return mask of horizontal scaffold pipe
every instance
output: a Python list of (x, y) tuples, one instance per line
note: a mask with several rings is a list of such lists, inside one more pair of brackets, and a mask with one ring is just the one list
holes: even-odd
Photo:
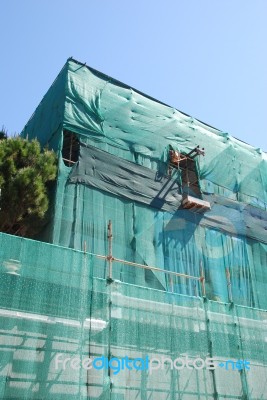
[[(112, 256), (111, 260), (114, 262), (121, 263), (127, 265), (135, 266), (136, 267), (145, 269), (152, 270), (180, 277), (183, 277), (189, 279), (197, 280), (201, 281), (203, 277), (197, 277), (185, 274), (167, 270), (152, 266), (141, 264), (120, 259)], [(92, 253), (87, 253), (98, 258), (103, 259), (110, 261), (110, 256), (105, 256)]]

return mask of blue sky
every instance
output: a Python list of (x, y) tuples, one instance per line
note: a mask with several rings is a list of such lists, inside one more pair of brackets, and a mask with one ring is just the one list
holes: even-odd
[(0, 77), (0, 125), (4, 125), (10, 133), (20, 132), (67, 59), (71, 56), (164, 102), (252, 145), (267, 150), (267, 130), (265, 121), (267, 102), (267, 0), (137, 0), (133, 1), (121, 0), (98, 1), (84, 0), (2, 0), (0, 4), (1, 22), (0, 44), (1, 48)]

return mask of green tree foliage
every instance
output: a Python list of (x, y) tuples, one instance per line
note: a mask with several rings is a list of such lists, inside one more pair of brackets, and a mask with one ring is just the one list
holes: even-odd
[(2, 129), (0, 131), (0, 140), (8, 138), (7, 137), (7, 132), (4, 126), (2, 126)]
[(5, 132), (2, 128), (2, 135), (0, 135), (0, 186), (1, 190), (0, 199), (0, 231), (21, 236), (25, 236), (32, 237), (41, 229), (45, 222), (45, 215), (48, 209), (49, 202), (48, 197), (48, 186), (56, 177), (57, 170), (55, 153), (46, 149), (42, 151), (39, 143), (36, 139), (31, 141), (18, 137), (7, 138)]

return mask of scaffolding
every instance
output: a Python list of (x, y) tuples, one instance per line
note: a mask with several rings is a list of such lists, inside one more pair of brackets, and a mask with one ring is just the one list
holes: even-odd
[[(266, 357), (267, 263), (266, 212), (267, 208), (266, 179), (266, 154), (255, 149), (216, 129), (176, 110), (71, 58), (65, 65), (21, 134), (30, 138), (38, 137), (43, 146), (49, 145), (59, 156), (58, 180), (54, 191), (49, 223), (41, 234), (42, 243), (1, 235), (0, 259), (2, 263), (0, 303), (4, 343), (1, 349), (3, 364), (0, 397), (4, 399), (85, 399), (118, 400), (237, 399), (262, 400), (266, 398)], [(179, 354), (187, 355), (192, 360), (196, 357), (212, 357), (218, 365), (227, 360), (250, 360), (253, 371), (227, 371), (219, 366), (214, 372), (197, 370), (173, 371), (167, 361), (162, 371), (131, 373), (125, 370), (115, 375), (111, 368), (101, 371), (56, 371), (54, 361), (57, 351), (67, 356), (84, 355), (122, 358), (127, 353), (131, 358), (163, 355), (173, 359)], [(10, 337), (18, 340), (10, 350)]]
[[(267, 332), (267, 311), (237, 305), (231, 299), (230, 278), (227, 270), (229, 289), (229, 303), (214, 302), (205, 297), (205, 292), (195, 297), (178, 294), (173, 291), (166, 292), (130, 284), (114, 279), (116, 265), (127, 260), (116, 259), (109, 244), (107, 255), (89, 253), (85, 242), (83, 252), (7, 235), (0, 234), (1, 253), (0, 260), (1, 271), (0, 320), (1, 343), (0, 350), (2, 363), (0, 393), (2, 399), (75, 399), (146, 398), (162, 400), (192, 397), (199, 398), (224, 398), (239, 399), (246, 396), (251, 399), (266, 398), (266, 355), (264, 351), (265, 336)], [(163, 357), (173, 360), (178, 357), (187, 357), (191, 364), (197, 358), (211, 358), (217, 366), (214, 370), (172, 370), (168, 360), (160, 370), (149, 371), (120, 371), (117, 375), (110, 364), (102, 370), (72, 369), (66, 359), (89, 357), (92, 359), (104, 357), (109, 361), (115, 358), (120, 360), (127, 356), (131, 359), (149, 357), (150, 360)], [(249, 360), (251, 370), (236, 370), (231, 363), (228, 371), (220, 367), (227, 359), (235, 363), (239, 360)], [(104, 263), (106, 279), (97, 277), (98, 269), (97, 259)], [(115, 239), (110, 220), (106, 240), (110, 242)], [(66, 361), (66, 368), (56, 368), (56, 357)], [(131, 262), (130, 267), (140, 269), (150, 267)], [(183, 279), (192, 279), (200, 282), (202, 271), (198, 277), (182, 276)], [(175, 277), (168, 271), (160, 271), (165, 275)], [(231, 385), (225, 385), (225, 379), (231, 380)]]

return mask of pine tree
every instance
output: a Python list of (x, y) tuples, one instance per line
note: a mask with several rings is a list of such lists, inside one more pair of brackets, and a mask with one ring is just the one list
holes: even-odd
[(25, 236), (32, 237), (41, 229), (45, 222), (45, 216), (49, 206), (48, 188), (52, 181), (55, 180), (57, 170), (55, 153), (46, 149), (42, 151), (39, 143), (36, 139), (31, 141), (18, 137), (7, 138), (6, 132), (2, 129), (0, 136), (0, 187), (1, 191), (0, 196), (0, 231), (21, 236)]
[(4, 126), (2, 126), (2, 129), (0, 131), (0, 140), (8, 138), (7, 137), (7, 132)]

